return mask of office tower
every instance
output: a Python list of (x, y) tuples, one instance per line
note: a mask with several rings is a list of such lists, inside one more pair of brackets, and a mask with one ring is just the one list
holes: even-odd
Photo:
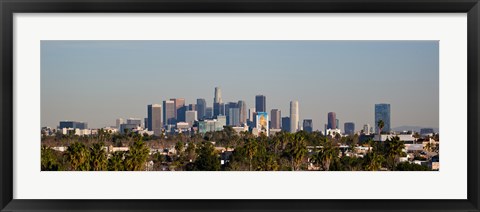
[(334, 112), (329, 112), (328, 115), (328, 121), (327, 128), (330, 129), (335, 129), (337, 128), (336, 119), (337, 121), (336, 117), (336, 113)]
[(355, 133), (355, 124), (352, 122), (345, 122), (344, 124), (344, 128), (345, 134), (352, 135)]
[(312, 119), (304, 119), (303, 122), (303, 130), (307, 132), (311, 132), (309, 133), (313, 132), (313, 123)]
[(167, 101), (163, 101), (163, 121), (164, 125), (174, 125), (176, 124), (175, 111), (176, 111), (175, 106), (175, 102), (171, 100), (165, 100)]
[(59, 129), (67, 128), (80, 129), (88, 129), (88, 125), (87, 122), (69, 121), (60, 121), (59, 124)]
[(133, 125), (135, 125), (139, 127), (142, 125), (142, 120), (137, 118), (128, 118), (126, 124)]
[(290, 132), (290, 118), (288, 117), (282, 117), (282, 126), (281, 126), (283, 131)]
[(195, 104), (189, 104), (187, 110), (196, 111), (197, 111), (197, 105)]
[(162, 106), (159, 104), (153, 104), (147, 106), (148, 118), (148, 130), (154, 132), (154, 135), (158, 136), (162, 134), (163, 123), (162, 122)]
[(260, 112), (266, 112), (266, 97), (263, 95), (256, 95), (255, 100), (255, 108), (257, 113)]
[(225, 107), (224, 103), (214, 103), (213, 112), (214, 117), (221, 115), (225, 115)]
[(336, 126), (335, 124), (336, 128), (336, 129), (340, 129), (339, 126), (340, 124), (339, 119), (336, 119)]
[(237, 104), (239, 109), (239, 121), (241, 126), (242, 126), (247, 123), (247, 109), (245, 101), (241, 100), (239, 100)]
[(205, 111), (205, 114), (204, 119), (209, 119), (213, 118), (213, 108), (211, 107), (207, 107)]
[(290, 132), (294, 133), (298, 131), (299, 125), (299, 108), (298, 101), (291, 101), (290, 104)]
[(229, 116), (227, 117), (228, 125), (231, 126), (240, 126), (240, 112), (239, 108), (229, 108)]
[(221, 92), (221, 88), (219, 87), (215, 87), (214, 99), (214, 103), (222, 103), (223, 101), (222, 102)]
[(186, 121), (189, 125), (189, 127), (192, 127), (194, 123), (194, 122), (198, 120), (197, 115), (198, 114), (197, 111), (191, 110), (187, 111), (186, 112)]
[(250, 108), (249, 111), (248, 115), (248, 119), (250, 122), (254, 122), (255, 117), (254, 114), (256, 112), (255, 108)]
[(145, 129), (149, 129), (148, 120), (148, 118), (144, 118), (144, 127)]
[(124, 124), (125, 122), (126, 121), (122, 118), (118, 118), (117, 120), (116, 118), (116, 128), (119, 129), (121, 124)]
[(365, 135), (369, 135), (371, 133), (370, 130), (370, 125), (369, 124), (365, 124), (363, 127), (363, 132)]
[(235, 102), (230, 102), (226, 104), (225, 105), (225, 115), (227, 119), (227, 124), (231, 122), (229, 122), (230, 115), (229, 113), (231, 108), (237, 108), (237, 103)]
[(278, 109), (272, 109), (271, 112), (271, 126), (270, 124), (271, 129), (281, 129), (281, 111)]
[(381, 119), (384, 123), (384, 126), (382, 130), (382, 132), (389, 133), (391, 129), (390, 128), (390, 104), (375, 104), (375, 126), (376, 132), (380, 132), (379, 128), (378, 127), (378, 123)]
[(176, 122), (184, 122), (185, 120), (185, 112), (187, 109), (185, 105), (185, 99), (183, 98), (172, 98), (171, 101), (174, 101), (175, 109), (175, 116)]
[(205, 99), (200, 98), (198, 99), (197, 100), (197, 105), (196, 103), (197, 111), (197, 115), (199, 120), (203, 120), (204, 119), (206, 115), (206, 111), (207, 105)]

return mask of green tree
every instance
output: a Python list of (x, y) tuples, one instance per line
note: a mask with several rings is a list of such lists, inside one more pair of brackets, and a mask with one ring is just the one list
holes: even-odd
[(67, 149), (66, 153), (67, 159), (67, 160), (70, 164), (72, 170), (77, 171), (86, 171), (90, 170), (90, 152), (87, 147), (83, 143), (77, 142), (73, 142)]
[(256, 139), (248, 139), (245, 145), (245, 150), (249, 160), (249, 171), (252, 171), (252, 162), (253, 158), (257, 152), (258, 146), (256, 141), (254, 140)]
[(210, 142), (203, 142), (199, 145), (198, 152), (198, 156), (196, 160), (195, 161), (193, 170), (200, 171), (216, 171), (220, 170), (220, 161), (218, 156), (215, 152), (213, 144)]
[(333, 144), (333, 142), (327, 138), (325, 138), (322, 145), (322, 148), (319, 150), (317, 158), (321, 161), (322, 166), (323, 170), (328, 171), (330, 167), (330, 165), (334, 160), (338, 159), (339, 155), (339, 148)]
[(116, 151), (118, 152), (113, 152), (108, 160), (108, 170), (111, 171), (123, 171), (125, 170), (124, 163), (124, 152), (120, 151)]
[(178, 141), (175, 146), (175, 148), (177, 155), (181, 155), (183, 152), (185, 148), (185, 143), (181, 141)]
[(424, 166), (416, 164), (412, 164), (408, 162), (402, 162), (404, 163), (400, 163), (396, 166), (396, 170), (399, 171), (429, 171), (430, 169), (426, 166)]
[(294, 134), (293, 138), (287, 145), (286, 150), (285, 148), (285, 153), (290, 160), (291, 164), (291, 169), (292, 171), (299, 170), (301, 166), (305, 159), (307, 153), (307, 149), (305, 140), (302, 134), (298, 133)]
[(94, 143), (90, 148), (90, 163), (91, 170), (96, 171), (103, 171), (107, 170), (108, 161), (107, 158), (106, 152), (104, 148), (105, 147), (103, 142), (98, 142), (100, 143)]
[(41, 170), (44, 171), (56, 171), (60, 170), (60, 163), (59, 163), (55, 154), (55, 150), (45, 146), (42, 146), (41, 153)]
[(128, 171), (141, 171), (145, 170), (145, 165), (147, 161), (149, 154), (150, 150), (142, 139), (138, 139), (140, 140), (136, 140), (133, 144), (129, 146), (129, 149), (126, 154), (124, 162), (125, 164), (125, 169)]
[(401, 139), (397, 136), (395, 136), (388, 138), (386, 141), (386, 155), (390, 166), (390, 170), (395, 170), (395, 168), (400, 156), (401, 156), (403, 151), (402, 151), (405, 147), (404, 142), (400, 140)]

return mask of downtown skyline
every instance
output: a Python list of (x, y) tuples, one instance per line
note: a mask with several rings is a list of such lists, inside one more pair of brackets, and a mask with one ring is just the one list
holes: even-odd
[[(364, 123), (374, 126), (374, 104), (387, 103), (392, 105), (391, 112), (392, 128), (407, 125), (434, 128), (438, 128), (438, 42), (428, 41), (389, 41), (364, 42), (299, 41), (152, 41), (154, 47), (170, 47), (161, 55), (169, 59), (155, 64), (156, 59), (147, 60), (143, 58), (142, 62), (148, 61), (147, 65), (139, 66), (138, 58), (131, 52), (116, 53), (111, 49), (133, 48), (134, 52), (152, 50), (146, 45), (147, 41), (116, 41), (42, 41), (42, 126), (55, 127), (60, 120), (74, 120), (88, 122), (90, 127), (95, 128), (113, 126), (117, 118), (143, 118), (147, 117), (146, 104), (159, 104), (172, 98), (184, 98), (186, 105), (195, 104), (198, 98), (205, 99), (208, 107), (213, 107), (214, 93), (213, 88), (217, 86), (222, 88), (222, 103), (245, 101), (247, 108), (255, 108), (255, 95), (264, 95), (266, 99), (266, 112), (270, 113), (271, 109), (280, 109), (282, 117), (289, 116), (290, 101), (299, 100), (299, 119), (300, 125), (304, 119), (313, 119), (313, 130), (323, 130), (328, 118), (328, 112), (335, 112), (341, 128), (345, 122), (354, 122), (358, 131)], [(236, 50), (250, 48), (260, 50), (252, 55), (240, 54)], [(175, 60), (174, 56), (180, 57), (180, 53), (187, 54), (190, 63)], [(343, 56), (330, 64), (319, 56), (335, 57)], [(59, 56), (60, 52), (69, 53), (61, 56), (67, 61), (52, 60), (51, 56)], [(96, 58), (85, 53), (100, 54), (91, 51), (100, 49), (103, 56)], [(54, 83), (59, 79), (65, 80), (70, 87), (61, 89), (64, 84)], [(320, 47), (329, 49), (334, 56), (322, 54)], [(375, 56), (383, 59), (377, 64), (367, 60)], [(356, 47), (349, 52), (339, 51), (347, 45)], [(200, 55), (201, 46), (212, 58)], [(121, 59), (128, 56), (135, 58), (124, 64)], [(369, 48), (369, 58), (359, 53)], [(88, 78), (83, 83), (71, 76)], [(317, 50), (320, 51), (318, 59), (310, 54)], [(166, 54), (172, 46), (176, 47), (171, 55)], [(193, 54), (185, 49), (196, 47)], [(342, 59), (348, 59), (349, 65), (341, 63)], [(172, 71), (162, 71), (166, 66)], [(192, 64), (196, 64), (197, 69), (192, 69)], [(400, 65), (405, 71), (397, 70)], [(221, 52), (222, 47), (229, 51)], [(232, 61), (238, 59), (244, 63)], [(213, 62), (218, 59), (220, 64)], [(230, 59), (228, 65), (225, 59)], [(221, 53), (228, 55), (222, 57)]]

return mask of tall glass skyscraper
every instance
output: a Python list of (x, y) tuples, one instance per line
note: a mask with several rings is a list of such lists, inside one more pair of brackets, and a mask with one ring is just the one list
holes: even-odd
[(202, 98), (198, 98), (200, 99), (197, 99), (197, 106), (196, 104), (197, 109), (197, 113), (198, 119), (203, 120), (205, 118), (206, 114), (206, 109), (207, 107), (206, 100)]
[(175, 112), (176, 112), (175, 102), (171, 100), (165, 100), (167, 101), (163, 101), (163, 123), (166, 125), (172, 125), (176, 124)]
[(266, 112), (266, 97), (263, 95), (256, 95), (255, 100), (255, 104), (257, 114), (259, 112)]
[(378, 133), (379, 132), (378, 123), (381, 119), (384, 123), (384, 126), (382, 130), (382, 132), (386, 132), (387, 133), (391, 131), (390, 118), (391, 115), (390, 110), (390, 104), (386, 104), (382, 103), (383, 104), (375, 104), (375, 125), (376, 133)]
[(245, 101), (241, 100), (239, 100), (237, 104), (239, 109), (239, 119), (240, 125), (246, 124), (247, 122), (247, 107)]
[(298, 131), (299, 123), (299, 108), (298, 101), (291, 101), (290, 104), (290, 132), (294, 133)]

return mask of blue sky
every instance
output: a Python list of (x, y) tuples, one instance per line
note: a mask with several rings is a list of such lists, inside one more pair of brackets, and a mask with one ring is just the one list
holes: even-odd
[(358, 131), (366, 123), (374, 125), (374, 103), (391, 103), (391, 126), (396, 127), (406, 125), (439, 128), (439, 45), (437, 41), (41, 41), (41, 126), (57, 127), (59, 120), (75, 120), (88, 122), (90, 127), (114, 126), (116, 118), (146, 118), (147, 104), (158, 103), (170, 98), (185, 98), (187, 103), (195, 103), (197, 98), (205, 98), (208, 106), (212, 106), (215, 86), (221, 86), (223, 102), (245, 100), (248, 108), (253, 108), (256, 94), (266, 95), (267, 111), (280, 108), (282, 116), (288, 116), (290, 100), (299, 100), (300, 120), (313, 119), (313, 129), (323, 129), (328, 112), (336, 112), (342, 130), (344, 122), (354, 122)]

